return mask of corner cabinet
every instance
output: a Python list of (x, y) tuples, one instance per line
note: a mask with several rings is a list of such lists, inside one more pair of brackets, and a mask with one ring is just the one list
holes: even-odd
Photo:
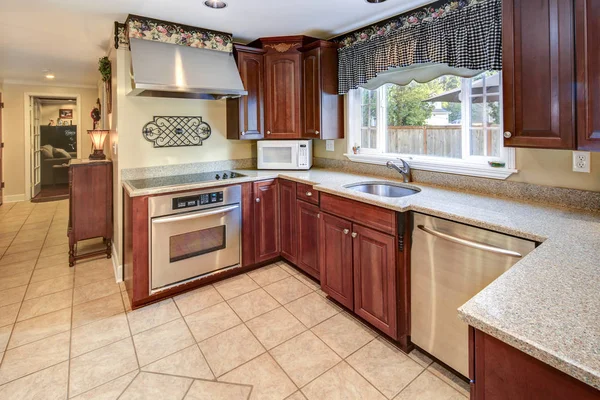
[(280, 214), (281, 255), (293, 264), (297, 264), (297, 252), (296, 215), (297, 208), (296, 203), (296, 183), (288, 180), (280, 179), (279, 184)]
[(503, 93), (505, 146), (560, 149), (575, 149), (575, 85), (574, 12), (572, 0), (503, 0)]
[(338, 94), (337, 44), (305, 36), (260, 38), (246, 46), (235, 45), (235, 53), (239, 71), (248, 95), (240, 98), (227, 100), (228, 139), (296, 139), (300, 138), (321, 139), (336, 139), (344, 137), (343, 116), (343, 97)]
[(600, 3), (596, 0), (575, 0), (575, 23), (577, 87), (577, 141), (579, 150), (594, 151), (600, 151), (600, 94), (600, 54), (598, 48), (600, 41)]
[(235, 55), (241, 78), (248, 95), (233, 99), (227, 99), (227, 139), (264, 139), (264, 114), (265, 110), (264, 93), (264, 50), (245, 46), (235, 45)]
[(301, 49), (303, 53), (303, 85), (302, 102), (304, 121), (304, 127), (301, 137), (309, 139), (338, 139), (344, 137), (343, 128), (343, 97), (338, 94), (338, 60), (337, 51), (338, 47), (335, 43), (324, 41), (318, 41), (308, 45)]
[(253, 185), (253, 191), (255, 198), (254, 214), (255, 236), (255, 262), (259, 263), (279, 257), (281, 252), (280, 239), (279, 216), (279, 198), (278, 179), (256, 182)]

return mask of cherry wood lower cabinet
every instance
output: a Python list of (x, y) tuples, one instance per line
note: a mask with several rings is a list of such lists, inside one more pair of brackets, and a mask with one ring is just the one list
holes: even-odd
[(353, 309), (354, 303), (353, 265), (352, 238), (350, 234), (352, 227), (352, 223), (344, 219), (325, 213), (321, 213), (320, 233), (319, 237), (320, 245), (319, 249), (321, 270), (320, 275), (321, 288), (327, 294), (349, 309)]
[(600, 400), (600, 391), (564, 373), (477, 329), (469, 327), (469, 337), (471, 388), (471, 400), (568, 400), (572, 399), (583, 400)]
[(394, 236), (384, 234), (360, 225), (354, 224), (352, 235), (354, 239), (353, 244), (354, 278), (354, 312), (382, 331), (393, 337), (397, 337), (397, 318), (396, 301), (397, 297), (396, 286), (397, 282), (396, 253), (396, 241)]
[(293, 264), (297, 264), (297, 252), (298, 248), (297, 237), (296, 214), (297, 205), (296, 204), (296, 183), (285, 179), (279, 179), (280, 218), (281, 254), (281, 255)]
[(394, 339), (404, 351), (410, 351), (412, 347), (409, 334), (410, 328), (410, 272), (409, 267), (410, 227), (408, 213), (400, 213), (348, 199), (323, 193), (320, 198), (321, 202), (319, 249), (320, 259), (321, 283), (323, 291), (388, 336)]
[(279, 187), (277, 179), (256, 182), (252, 185), (255, 198), (254, 214), (255, 236), (255, 262), (260, 263), (280, 256), (281, 249), (280, 242), (279, 209)]
[(298, 251), (296, 264), (301, 269), (320, 281), (319, 252), (319, 228), (320, 210), (318, 206), (298, 199), (296, 202), (297, 230), (297, 237)]

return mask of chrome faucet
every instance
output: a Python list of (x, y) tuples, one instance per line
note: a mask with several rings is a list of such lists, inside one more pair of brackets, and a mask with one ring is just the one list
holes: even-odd
[(410, 182), (411, 178), (411, 169), (407, 162), (402, 159), (398, 159), (402, 164), (402, 166), (398, 166), (395, 161), (388, 161), (386, 164), (387, 167), (391, 169), (395, 169), (397, 171), (402, 175), (404, 183), (406, 183)]

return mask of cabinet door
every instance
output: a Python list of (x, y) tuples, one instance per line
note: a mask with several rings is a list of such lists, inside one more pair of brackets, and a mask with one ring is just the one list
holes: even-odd
[(269, 180), (267, 181), (255, 182), (253, 188), (255, 199), (255, 210), (254, 214), (255, 224), (255, 260), (257, 263), (269, 260), (280, 256), (279, 212), (279, 193), (277, 180)]
[(302, 57), (301, 53), (274, 53), (265, 55), (266, 81), (266, 138), (270, 139), (287, 138), (301, 138), (301, 65)]
[(280, 210), (281, 253), (281, 255), (289, 261), (296, 264), (297, 246), (296, 205), (296, 183), (288, 180), (279, 179), (279, 186)]
[(303, 54), (303, 105), (304, 127), (302, 136), (309, 138), (319, 138), (321, 129), (321, 91), (320, 48), (315, 48)]
[(574, 88), (574, 13), (572, 0), (503, 0), (503, 89), (505, 146), (539, 148), (569, 149), (574, 148), (575, 141)]
[(320, 211), (318, 206), (305, 202), (301, 200), (297, 200), (297, 226), (298, 248), (297, 261), (296, 265), (304, 271), (317, 279), (320, 279), (319, 258), (319, 215)]
[(575, 0), (576, 21), (575, 25), (576, 29), (577, 99), (577, 142), (579, 150), (600, 151), (600, 106), (600, 53), (597, 48), (600, 41), (600, 3), (596, 0)]
[(352, 239), (351, 232), (352, 226), (351, 222), (325, 213), (321, 213), (319, 238), (320, 246), (319, 250), (320, 258), (320, 275), (321, 287), (323, 291), (349, 309), (353, 309), (353, 294)]
[(396, 248), (394, 236), (387, 235), (359, 225), (354, 224), (353, 228), (354, 288), (354, 309), (355, 313), (388, 335), (395, 338), (397, 333), (396, 283), (397, 279), (396, 268)]
[(255, 198), (253, 194), (253, 183), (249, 182), (241, 183), (242, 189), (242, 265), (245, 266), (253, 265), (255, 262), (255, 221), (254, 217), (255, 205)]
[(236, 55), (238, 68), (243, 83), (248, 95), (233, 99), (227, 99), (227, 137), (230, 139), (264, 139), (264, 51), (257, 49), (247, 48), (243, 46), (236, 46)]

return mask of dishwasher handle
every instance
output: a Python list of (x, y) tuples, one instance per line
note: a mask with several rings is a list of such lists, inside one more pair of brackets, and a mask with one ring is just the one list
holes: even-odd
[(473, 248), (493, 253), (500, 254), (512, 257), (521, 258), (522, 256), (520, 253), (509, 250), (488, 245), (468, 240), (447, 234), (429, 228), (422, 225), (418, 225), (419, 229), (427, 233), (445, 240), (462, 245)]

